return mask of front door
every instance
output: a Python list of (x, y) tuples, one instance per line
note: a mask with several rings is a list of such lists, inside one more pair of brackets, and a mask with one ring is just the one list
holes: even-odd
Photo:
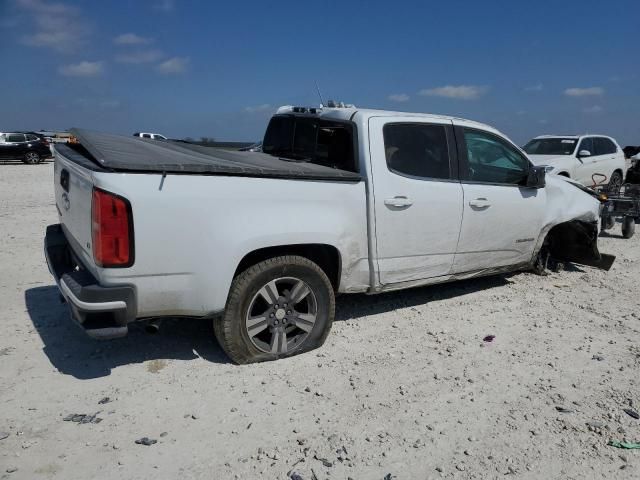
[[(576, 153), (578, 162), (575, 172), (574, 179), (584, 185), (591, 186), (595, 184), (602, 183), (605, 179), (598, 170), (598, 165), (599, 157), (596, 149), (596, 145), (594, 139), (590, 137), (582, 139)], [(580, 156), (578, 152), (585, 151), (591, 152), (589, 156)]]
[(376, 252), (380, 283), (388, 285), (447, 275), (451, 271), (460, 229), (462, 214), (462, 188), (457, 177), (457, 166), (455, 145), (451, 121), (442, 120), (425, 120), (414, 117), (375, 117), (370, 119), (369, 130), (375, 221)]
[(531, 260), (536, 242), (541, 231), (546, 200), (546, 190), (524, 187), (530, 166), (528, 159), (517, 150), (510, 142), (496, 134), (481, 130), (460, 126), (455, 129), (460, 155), (461, 176), (464, 195), (464, 209), (462, 226), (453, 269), (455, 273), (471, 272), (491, 268), (497, 268), (525, 263)]

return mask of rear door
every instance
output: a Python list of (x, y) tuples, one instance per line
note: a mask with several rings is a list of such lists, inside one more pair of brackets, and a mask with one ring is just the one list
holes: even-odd
[(380, 283), (386, 285), (448, 275), (452, 266), (462, 218), (462, 189), (457, 176), (457, 163), (454, 139), (451, 122), (444, 120), (425, 120), (413, 117), (373, 117), (369, 121), (370, 153), (374, 201), (376, 249)]
[(454, 273), (470, 272), (490, 268), (497, 268), (520, 264), (531, 260), (536, 241), (541, 230), (546, 202), (546, 189), (535, 189), (524, 186), (528, 172), (531, 167), (528, 159), (510, 142), (497, 134), (476, 128), (460, 125), (455, 128), (459, 156), (460, 172), (464, 197), (464, 209), (462, 226), (453, 268)]
[(606, 180), (602, 183), (608, 183), (608, 182), (616, 168), (619, 168), (617, 156), (617, 146), (609, 139), (605, 137), (596, 137), (595, 140), (597, 156), (597, 162), (594, 169), (600, 174), (606, 176)]

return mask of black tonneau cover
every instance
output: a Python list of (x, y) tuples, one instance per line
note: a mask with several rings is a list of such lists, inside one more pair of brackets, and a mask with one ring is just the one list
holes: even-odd
[(102, 168), (118, 171), (195, 174), (204, 174), (284, 178), (315, 180), (344, 181), (352, 182), (361, 180), (361, 176), (355, 173), (314, 164), (283, 159), (262, 153), (231, 151), (216, 148), (171, 141), (161, 141), (109, 134), (80, 129), (72, 129), (71, 133), (76, 136), (79, 142), (94, 158)]

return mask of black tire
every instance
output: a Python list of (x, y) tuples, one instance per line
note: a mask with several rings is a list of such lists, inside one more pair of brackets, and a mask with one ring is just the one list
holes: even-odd
[(615, 224), (615, 220), (613, 217), (609, 216), (602, 216), (601, 219), (601, 231), (605, 231), (611, 229)]
[(635, 232), (635, 218), (627, 216), (623, 218), (622, 227), (622, 232), (623, 238), (628, 239), (632, 238)]
[(607, 191), (613, 193), (618, 193), (623, 182), (623, 177), (621, 172), (617, 171), (612, 173), (607, 186)]
[(36, 164), (40, 163), (41, 159), (40, 155), (36, 152), (32, 151), (29, 151), (24, 155), (23, 162), (27, 164)]
[[(224, 314), (220, 318), (214, 319), (214, 330), (217, 340), (224, 351), (235, 363), (244, 364), (275, 360), (309, 351), (319, 347), (323, 344), (330, 330), (335, 314), (335, 298), (333, 288), (326, 274), (318, 265), (306, 258), (298, 256), (282, 256), (269, 259), (254, 265), (238, 275), (232, 282)], [(247, 321), (249, 310), (262, 288), (271, 282), (284, 278), (291, 278), (303, 282), (312, 292), (317, 310), (313, 326), (300, 343), (292, 348), (287, 347), (286, 352), (270, 353), (257, 347), (248, 332)], [(266, 331), (273, 332), (271, 323)]]
[(628, 169), (626, 177), (625, 182), (631, 184), (640, 184), (640, 169)]
[(548, 268), (552, 260), (549, 253), (547, 240), (546, 239), (542, 246), (535, 259), (531, 269), (533, 273), (541, 276), (545, 276), (549, 274)]

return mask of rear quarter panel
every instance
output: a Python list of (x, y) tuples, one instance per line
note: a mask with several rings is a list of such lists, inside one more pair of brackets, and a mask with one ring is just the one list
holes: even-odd
[(135, 264), (127, 269), (98, 269), (98, 277), (103, 284), (133, 283), (137, 288), (139, 316), (166, 315), (207, 315), (223, 310), (236, 267), (244, 256), (257, 249), (279, 245), (321, 243), (335, 246), (341, 254), (342, 266), (341, 291), (362, 291), (368, 287), (369, 275), (367, 255), (366, 200), (364, 183), (329, 182), (195, 175), (168, 175), (163, 180), (161, 175), (94, 173), (94, 183), (100, 188), (123, 196), (131, 202), (135, 237)]

